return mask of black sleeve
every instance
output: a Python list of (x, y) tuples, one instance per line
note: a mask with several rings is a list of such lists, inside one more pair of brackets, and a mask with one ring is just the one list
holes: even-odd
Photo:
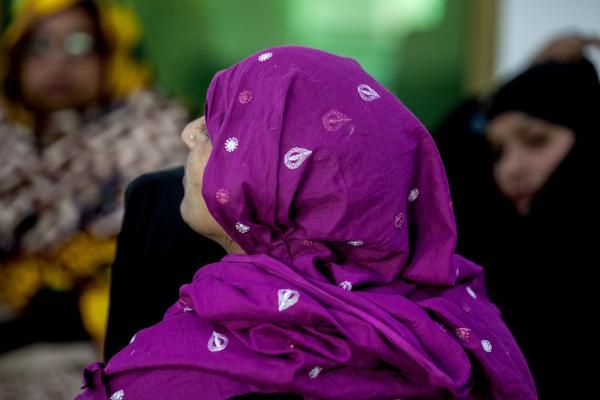
[(179, 209), (183, 194), (182, 178), (184, 173), (183, 167), (143, 175), (135, 180), (128, 186), (125, 196), (125, 213), (122, 228), (117, 240), (116, 258), (112, 266), (109, 316), (104, 349), (104, 357), (106, 361), (130, 342), (132, 336), (138, 331), (159, 322), (168, 308), (178, 299), (178, 291), (180, 286), (190, 281), (198, 268), (221, 259), (225, 253), (219, 245), (195, 232), (185, 224), (180, 215)]

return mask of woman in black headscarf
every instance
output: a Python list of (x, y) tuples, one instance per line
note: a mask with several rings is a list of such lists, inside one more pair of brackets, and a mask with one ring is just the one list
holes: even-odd
[(593, 203), (592, 161), (597, 150), (597, 137), (600, 132), (600, 86), (595, 69), (586, 59), (572, 62), (546, 62), (532, 67), (503, 86), (485, 103), (468, 103), (442, 127), (442, 135), (461, 121), (463, 135), (458, 139), (440, 138), (440, 145), (450, 181), (459, 231), (458, 251), (485, 266), (489, 294), (499, 307), (507, 324), (513, 331), (530, 365), (542, 399), (564, 395), (568, 398), (579, 398), (575, 393), (588, 394), (592, 385), (585, 367), (586, 360), (595, 350), (591, 327), (592, 265), (596, 264), (592, 240), (597, 213)]

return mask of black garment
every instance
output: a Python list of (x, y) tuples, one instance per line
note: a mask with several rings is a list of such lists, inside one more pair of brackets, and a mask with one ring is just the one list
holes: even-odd
[(31, 300), (22, 316), (0, 323), (0, 354), (12, 350), (35, 343), (44, 342), (64, 342), (87, 341), (91, 339), (87, 333), (79, 316), (79, 293), (75, 291), (56, 291), (49, 289), (44, 289), (37, 292), (33, 299)]
[(133, 335), (140, 330), (159, 322), (168, 308), (176, 302), (179, 296), (179, 287), (191, 281), (198, 268), (221, 259), (225, 254), (224, 250), (216, 243), (198, 234), (186, 225), (180, 215), (180, 203), (183, 197), (183, 167), (144, 175), (136, 179), (128, 186), (125, 197), (125, 214), (122, 229), (118, 237), (116, 258), (112, 267), (110, 302), (110, 309), (104, 351), (106, 361), (130, 342)]
[[(457, 252), (482, 265), (485, 270), (486, 284), (490, 298), (499, 308), (505, 321), (515, 337), (528, 362), (536, 382), (540, 399), (567, 398), (591, 398), (597, 390), (588, 362), (597, 360), (596, 331), (591, 327), (597, 313), (592, 296), (598, 289), (593, 277), (598, 264), (595, 252), (596, 234), (590, 232), (595, 228), (598, 215), (595, 203), (593, 174), (597, 137), (600, 133), (600, 83), (589, 62), (578, 64), (552, 64), (536, 66), (507, 84), (487, 102), (469, 101), (454, 112), (441, 127), (436, 136), (451, 188), (458, 231)], [(571, 128), (576, 134), (575, 145), (534, 199), (528, 216), (518, 215), (511, 203), (501, 195), (493, 180), (493, 155), (486, 143), (484, 132), (473, 128), (471, 121), (485, 114), (491, 118), (508, 110), (524, 112)]]

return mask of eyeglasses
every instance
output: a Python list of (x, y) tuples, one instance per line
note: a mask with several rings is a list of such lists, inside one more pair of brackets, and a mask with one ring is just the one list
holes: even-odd
[(44, 57), (48, 55), (53, 49), (58, 49), (68, 56), (78, 57), (88, 55), (92, 53), (96, 50), (96, 41), (92, 34), (87, 32), (77, 31), (68, 34), (61, 40), (45, 35), (33, 36), (27, 44), (27, 54), (31, 56)]

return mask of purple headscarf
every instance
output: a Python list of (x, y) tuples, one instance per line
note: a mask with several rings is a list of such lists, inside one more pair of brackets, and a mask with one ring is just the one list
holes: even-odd
[(180, 301), (169, 310), (161, 323), (142, 331), (105, 366), (95, 364), (84, 370), (85, 391), (79, 399), (222, 399), (249, 392), (294, 392), (309, 398), (343, 399), (450, 398), (536, 399), (535, 388), (524, 359), (496, 309), (486, 298), (481, 268), (454, 254), (456, 230), (446, 178), (435, 144), (421, 123), (393, 96), (353, 60), (302, 47), (276, 47), (254, 55), (215, 76), (208, 92), (205, 117), (213, 149), (204, 173), (203, 194), (211, 213), (248, 255), (231, 255), (198, 271), (192, 283), (182, 286)]

